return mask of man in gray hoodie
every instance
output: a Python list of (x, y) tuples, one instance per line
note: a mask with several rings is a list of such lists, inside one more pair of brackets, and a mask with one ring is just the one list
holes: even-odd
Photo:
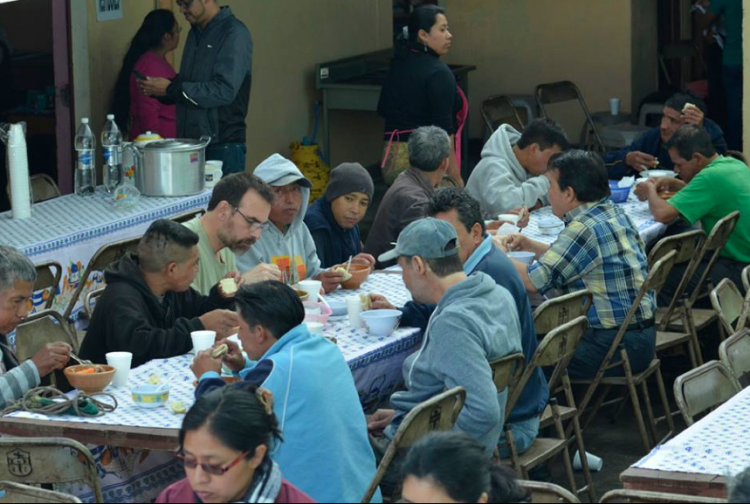
[(483, 213), (487, 216), (495, 217), (523, 207), (534, 209), (547, 205), (550, 182), (545, 176), (550, 158), (555, 154), (568, 149), (569, 145), (565, 132), (557, 123), (550, 119), (538, 119), (531, 122), (521, 134), (509, 125), (503, 125), (491, 136), (482, 151), (482, 158), (472, 173), (466, 187), (467, 192), (480, 202)]
[(259, 165), (253, 174), (270, 185), (275, 197), (270, 216), (270, 225), (263, 231), (262, 236), (248, 252), (236, 257), (236, 263), (241, 273), (245, 274), (261, 264), (277, 265), (282, 274), (281, 280), (292, 283), (308, 279), (313, 279), (321, 281), (326, 292), (333, 292), (345, 279), (341, 273), (323, 270), (316, 249), (315, 243), (304, 221), (309, 206), (311, 182), (305, 178), (295, 164), (278, 154), (274, 154)]
[(481, 272), (467, 278), (460, 259), (457, 234), (453, 226), (447, 222), (429, 218), (413, 223), (401, 233), (396, 248), (380, 259), (383, 263), (398, 258), (406, 285), (417, 303), (438, 305), (427, 328), (421, 349), (405, 361), (403, 368), (406, 390), (392, 395), (390, 404), (395, 410), (379, 410), (367, 423), (371, 433), (383, 432), (387, 438), (392, 439), (406, 415), (416, 406), (448, 389), (460, 386), (467, 390), (467, 401), (457, 421), (456, 429), (468, 433), (482, 443), (488, 455), (492, 454), (502, 433), (508, 392), (497, 393), (489, 363), (522, 350), (520, 321), (514, 300), (507, 290), (497, 285), (493, 279)]

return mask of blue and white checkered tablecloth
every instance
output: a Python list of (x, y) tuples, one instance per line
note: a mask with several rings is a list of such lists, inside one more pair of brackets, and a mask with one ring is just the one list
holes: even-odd
[(750, 466), (750, 388), (747, 388), (716, 410), (665, 444), (656, 448), (647, 456), (633, 466), (634, 468), (673, 472), (734, 477)]
[[(647, 202), (641, 202), (632, 194), (630, 198), (627, 202), (620, 205), (630, 217), (638, 229), (641, 236), (646, 244), (652, 243), (660, 238), (667, 231), (667, 226), (663, 224), (656, 222), (650, 212)], [(554, 217), (551, 207), (547, 206), (532, 213), (528, 227), (522, 230), (522, 234), (538, 241), (549, 244), (553, 243), (557, 239), (557, 235), (553, 236), (542, 234), (538, 226), (541, 219), (544, 218)]]
[[(175, 198), (160, 198), (142, 197), (132, 209), (115, 208), (113, 197), (100, 188), (94, 196), (85, 198), (74, 195), (68, 195), (33, 205), (31, 218), (26, 220), (13, 220), (10, 212), (0, 213), (0, 244), (9, 245), (17, 248), (37, 264), (49, 261), (59, 262), (64, 268), (54, 307), (59, 311), (64, 311), (81, 279), (83, 271), (95, 252), (104, 245), (122, 240), (141, 236), (155, 220), (169, 218), (207, 206), (211, 191), (194, 196)], [(87, 292), (102, 287), (103, 275), (95, 275), (89, 282), (80, 299), (84, 299)], [(41, 308), (46, 304), (41, 292), (34, 295), (32, 312)]]

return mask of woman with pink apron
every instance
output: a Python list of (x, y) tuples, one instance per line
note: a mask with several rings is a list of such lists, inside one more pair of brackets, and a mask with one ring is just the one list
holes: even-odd
[(385, 119), (384, 150), (381, 168), (386, 183), (391, 186), (398, 176), (409, 167), (408, 141), (410, 133), (418, 127), (434, 125), (443, 128), (452, 137), (452, 150), (448, 175), (456, 185), (463, 187), (460, 164), (461, 134), (468, 112), (468, 101), (458, 86), (454, 74), (446, 64), (440, 61), (440, 57), (450, 52), (452, 39), (444, 9), (430, 5), (425, 5), (414, 10), (410, 17), (408, 28), (408, 38), (398, 52), (382, 89), (377, 112)]

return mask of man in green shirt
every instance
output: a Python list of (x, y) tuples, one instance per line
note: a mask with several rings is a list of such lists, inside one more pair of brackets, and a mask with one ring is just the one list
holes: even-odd
[[(192, 287), (205, 296), (224, 278), (230, 277), (234, 278), (239, 277), (235, 261), (235, 254), (244, 254), (260, 239), (263, 229), (267, 225), (274, 198), (270, 186), (252, 174), (240, 173), (223, 178), (215, 187), (206, 214), (184, 225), (199, 236), (200, 270)], [(256, 283), (269, 280), (279, 280), (281, 276), (280, 270), (275, 265), (261, 264), (244, 275), (240, 283)]]
[(711, 0), (710, 4), (709, 23), (723, 16), (726, 35), (723, 54), (723, 65), (722, 78), (726, 96), (729, 122), (728, 126), (727, 137), (730, 149), (742, 151), (742, 126), (743, 84), (743, 13), (742, 0)]
[[(728, 277), (742, 290), (741, 272), (750, 262), (750, 168), (739, 160), (718, 155), (704, 129), (688, 125), (679, 129), (668, 145), (670, 155), (675, 164), (675, 169), (682, 179), (653, 179), (639, 185), (637, 193), (643, 199), (648, 199), (650, 209), (656, 221), (668, 224), (680, 217), (693, 224), (699, 221), (707, 235), (711, 232), (718, 221), (737, 210), (741, 213), (740, 221), (728, 241), (719, 260), (711, 272), (711, 277), (716, 283)], [(687, 268), (678, 266), (674, 268), (667, 285), (660, 296), (660, 301), (670, 300)], [(702, 274), (709, 259), (709, 254), (688, 288), (692, 290)], [(663, 191), (679, 192), (666, 202), (659, 196)]]

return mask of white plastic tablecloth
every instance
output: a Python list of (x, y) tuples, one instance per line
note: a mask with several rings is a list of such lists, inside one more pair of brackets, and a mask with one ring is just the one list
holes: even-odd
[[(195, 196), (176, 198), (160, 198), (142, 197), (133, 208), (123, 209), (115, 207), (113, 197), (100, 188), (93, 197), (68, 195), (33, 205), (32, 218), (25, 220), (13, 220), (11, 212), (0, 213), (0, 243), (17, 248), (37, 264), (52, 260), (59, 262), (64, 270), (53, 309), (64, 311), (81, 279), (82, 272), (94, 254), (101, 246), (117, 241), (141, 236), (155, 220), (169, 218), (207, 206), (211, 192), (206, 192)], [(102, 287), (103, 275), (99, 274), (93, 277), (81, 297), (82, 302), (87, 292)], [(33, 299), (33, 312), (44, 307), (45, 300), (39, 292)]]
[(705, 417), (673, 439), (661, 446), (657, 447), (647, 456), (634, 465), (633, 468), (673, 472), (734, 477), (750, 466), (750, 388), (747, 388), (712, 413)]
[[(639, 201), (635, 196), (631, 194), (630, 198), (627, 202), (620, 205), (630, 217), (638, 229), (641, 236), (646, 244), (652, 243), (660, 238), (667, 231), (667, 226), (654, 220), (649, 210), (648, 203)], [(532, 213), (528, 227), (522, 230), (522, 234), (540, 242), (551, 244), (557, 239), (557, 235), (552, 236), (543, 234), (539, 229), (538, 225), (542, 218), (554, 217), (552, 213), (551, 207), (547, 206)]]

